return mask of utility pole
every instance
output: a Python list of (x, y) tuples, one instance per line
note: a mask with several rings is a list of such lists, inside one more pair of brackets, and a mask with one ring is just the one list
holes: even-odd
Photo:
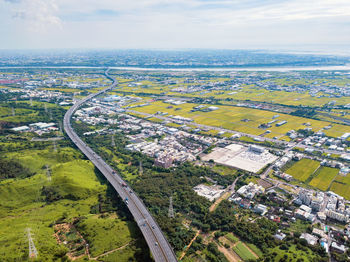
[(174, 218), (173, 202), (173, 200), (172, 195), (171, 197), (170, 195), (170, 200), (168, 213), (168, 217), (170, 218)]
[(28, 228), (27, 229), (27, 234), (29, 245), (29, 258), (31, 259), (33, 258), (37, 258), (38, 253), (34, 244), (30, 230), (32, 229)]

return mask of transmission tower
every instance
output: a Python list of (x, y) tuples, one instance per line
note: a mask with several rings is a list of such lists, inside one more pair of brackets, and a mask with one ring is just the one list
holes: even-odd
[(111, 139), (111, 146), (114, 147), (116, 146), (115, 141), (114, 134), (112, 134)]
[(142, 176), (143, 174), (143, 170), (142, 161), (139, 161), (139, 175)]
[(46, 113), (48, 112), (47, 106), (48, 105), (44, 104), (44, 108)]
[(34, 105), (33, 104), (32, 102), (32, 98), (30, 98), (30, 106)]
[(172, 195), (171, 197), (170, 195), (170, 200), (168, 213), (168, 217), (170, 218), (174, 218), (173, 202), (173, 200)]
[(37, 258), (38, 253), (34, 244), (30, 230), (32, 229), (28, 228), (27, 229), (27, 234), (29, 245), (29, 256), (30, 260), (32, 258)]
[(57, 152), (57, 146), (55, 140), (53, 143), (53, 148), (54, 152)]
[(61, 120), (60, 122), (59, 120), (59, 128), (61, 133), (63, 133), (62, 124)]
[(12, 116), (15, 116), (15, 110), (12, 106), (11, 110), (12, 108)]
[(51, 171), (48, 165), (46, 163), (46, 170), (47, 180), (50, 181), (51, 181)]

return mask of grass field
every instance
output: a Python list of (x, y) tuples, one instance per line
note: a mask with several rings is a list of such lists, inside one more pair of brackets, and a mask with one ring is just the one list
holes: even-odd
[(138, 235), (138, 231), (135, 223), (131, 222), (124, 221), (115, 216), (105, 217), (107, 218), (101, 218), (97, 215), (89, 216), (81, 222), (78, 223), (78, 229), (81, 228), (83, 229), (82, 234), (84, 238), (88, 241), (89, 245), (89, 249), (93, 257), (100, 255), (109, 251), (125, 245), (134, 239), (131, 235), (136, 236)]
[(235, 175), (237, 173), (237, 169), (232, 168), (227, 166), (219, 165), (215, 165), (212, 169), (220, 174), (224, 176), (228, 176)]
[[(3, 261), (23, 261), (28, 259), (28, 243), (26, 233), (26, 228), (30, 227), (39, 256), (42, 261), (52, 261), (66, 253), (64, 245), (58, 245), (56, 240), (53, 236), (54, 232), (52, 225), (62, 219), (69, 221), (76, 217), (86, 216), (86, 232), (90, 237), (88, 241), (95, 255), (110, 249), (117, 248), (134, 239), (137, 234), (135, 230), (137, 226), (130, 222), (121, 220), (113, 212), (108, 218), (102, 218), (90, 214), (91, 208), (98, 203), (98, 194), (106, 194), (107, 187), (96, 176), (94, 167), (91, 162), (81, 159), (81, 153), (74, 149), (61, 147), (57, 154), (48, 149), (40, 150), (26, 150), (6, 154), (6, 157), (16, 159), (37, 174), (27, 179), (8, 179), (0, 182), (0, 258), (7, 258)], [(45, 197), (42, 193), (43, 186), (52, 187), (61, 195), (61, 199), (49, 203), (45, 201)], [(120, 250), (124, 257), (133, 257), (136, 247)], [(51, 171), (51, 180), (47, 178), (45, 164), (49, 164)]]
[(257, 247), (253, 244), (251, 243), (246, 243), (246, 244), (254, 253), (260, 257), (264, 256), (263, 255), (263, 252)]
[(240, 242), (235, 246), (233, 247), (233, 251), (244, 261), (246, 261), (250, 259), (256, 259), (256, 258), (246, 246), (241, 242)]
[(229, 233), (224, 236), (233, 243), (235, 243), (239, 241), (239, 238), (238, 238), (231, 233)]
[(335, 178), (339, 171), (339, 169), (327, 167), (322, 167), (316, 171), (315, 176), (309, 184), (310, 185), (319, 189), (323, 191), (327, 191), (333, 180)]
[(15, 115), (12, 114), (12, 108), (8, 107), (0, 107), (0, 120), (3, 121), (14, 122), (14, 123), (31, 121), (31, 119), (34, 123), (38, 117), (38, 112), (35, 111), (35, 110), (20, 108), (13, 108)]
[[(317, 261), (316, 258), (315, 254), (309, 249), (306, 251), (301, 250), (296, 247), (296, 245), (291, 245), (288, 250), (281, 250), (278, 246), (272, 249), (269, 249), (269, 253), (274, 255), (272, 255), (272, 257), (274, 262), (283, 261), (296, 261), (299, 259), (304, 259), (301, 261)], [(283, 260), (282, 260), (285, 255), (289, 257)]]
[[(136, 248), (134, 245), (129, 245), (124, 248), (116, 251), (110, 254), (99, 258), (99, 261), (109, 262), (122, 261), (135, 261), (135, 257), (134, 256)], [(145, 252), (144, 250), (143, 252)]]
[(293, 176), (296, 179), (304, 182), (305, 181), (309, 178), (310, 175), (314, 173), (316, 169), (320, 166), (320, 163), (317, 161), (309, 159), (305, 159), (305, 158), (297, 162), (291, 167), (284, 172), (286, 173)]

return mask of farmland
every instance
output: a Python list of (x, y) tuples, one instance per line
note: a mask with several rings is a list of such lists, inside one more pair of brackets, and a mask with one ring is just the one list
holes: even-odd
[[(272, 120), (276, 114), (276, 113), (270, 111), (255, 109), (233, 106), (218, 106), (220, 109), (211, 112), (193, 111), (193, 108), (199, 105), (194, 103), (185, 103), (178, 106), (169, 107), (169, 104), (157, 100), (150, 105), (133, 109), (136, 111), (146, 113), (153, 114), (159, 111), (168, 113), (170, 115), (178, 115), (193, 119), (195, 123), (208, 125), (251, 134), (259, 135), (265, 132), (265, 130), (258, 128), (260, 124), (266, 123)], [(328, 122), (310, 119), (284, 114), (279, 114), (278, 121), (284, 120), (288, 122), (281, 126), (272, 125), (269, 129), (272, 132), (266, 137), (283, 137), (287, 131), (294, 129), (296, 130), (305, 128), (306, 123), (310, 124), (313, 130), (317, 131), (329, 125)], [(341, 132), (336, 124), (333, 132), (332, 129), (328, 130), (331, 135), (335, 133), (337, 137)], [(343, 130), (348, 130), (348, 127), (344, 127)]]
[(333, 180), (337, 175), (339, 171), (339, 169), (327, 167), (322, 167), (316, 171), (314, 177), (309, 184), (310, 185), (319, 189), (323, 191), (327, 191)]
[[(185, 90), (192, 85), (186, 82), (184, 78), (176, 77), (176, 83), (169, 85), (160, 83), (153, 79), (145, 81), (140, 81), (135, 85), (124, 84), (120, 86), (120, 91), (135, 94), (166, 94), (171, 96), (194, 97), (198, 97), (205, 98), (214, 97), (221, 100), (225, 103), (230, 104), (233, 103), (227, 99), (239, 101), (248, 101), (267, 102), (276, 104), (280, 104), (292, 106), (297, 106), (301, 105), (305, 106), (316, 107), (324, 105), (332, 101), (336, 101), (337, 104), (342, 105), (349, 103), (348, 97), (332, 98), (321, 92), (317, 97), (310, 95), (306, 89), (303, 93), (297, 92), (288, 92), (280, 90), (270, 90), (260, 87), (255, 84), (242, 84), (239, 89), (234, 92), (224, 89), (219, 91), (215, 90), (211, 91), (198, 91), (189, 93), (185, 92), (176, 91), (176, 89)], [(309, 85), (313, 83), (306, 79), (291, 79), (285, 76), (281, 76), (270, 80), (264, 80), (260, 82), (273, 82), (277, 84), (285, 86), (298, 84), (299, 85)], [(217, 77), (213, 76), (205, 80), (201, 80), (195, 83), (205, 85), (209, 83), (228, 82), (233, 80), (229, 77)], [(336, 84), (340, 86), (346, 85), (346, 80), (342, 79), (334, 79), (320, 78), (318, 81), (330, 84)]]
[(244, 261), (246, 261), (252, 259), (256, 259), (256, 257), (242, 242), (238, 242), (238, 244), (233, 247), (234, 252)]
[(313, 160), (304, 158), (297, 162), (291, 167), (285, 171), (287, 174), (291, 175), (296, 179), (304, 182), (305, 181), (309, 178), (310, 175), (314, 173), (319, 166), (321, 164), (317, 161)]
[(332, 184), (330, 188), (330, 190), (344, 197), (349, 200), (350, 198), (350, 189), (349, 191), (350, 185), (350, 176), (349, 174), (345, 176), (342, 176), (338, 175), (335, 180)]

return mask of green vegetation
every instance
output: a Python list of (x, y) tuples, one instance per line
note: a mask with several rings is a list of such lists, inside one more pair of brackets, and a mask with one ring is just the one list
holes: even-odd
[(92, 215), (84, 217), (74, 222), (77, 228), (82, 234), (84, 238), (89, 243), (89, 250), (92, 257), (95, 257), (102, 254), (114, 249), (121, 247), (131, 242), (133, 238), (139, 235), (138, 229), (135, 223), (130, 221), (124, 221), (114, 215), (109, 216), (108, 214), (106, 215)]
[(238, 173), (237, 169), (235, 169), (231, 167), (220, 165), (216, 164), (215, 166), (214, 164), (213, 170), (224, 176), (229, 176), (236, 175), (237, 171)]
[(263, 257), (263, 252), (253, 244), (249, 243), (245, 244), (248, 246), (250, 250), (251, 250), (259, 257)]
[[(81, 244), (83, 240), (78, 236), (82, 235), (91, 248), (92, 256), (104, 255), (100, 259), (107, 261), (111, 257), (121, 255), (126, 260), (150, 261), (150, 254), (141, 250), (148, 250), (142, 236), (125, 205), (95, 168), (78, 150), (74, 149), (68, 139), (56, 141), (57, 151), (53, 147), (52, 142), (30, 140), (37, 135), (29, 133), (17, 134), (12, 132), (9, 128), (38, 121), (49, 122), (51, 117), (45, 110), (45, 104), (54, 119), (62, 119), (65, 110), (54, 104), (37, 102), (33, 101), (33, 107), (27, 102), (10, 103), (2, 104), (0, 111), (1, 116), (0, 148), (1, 154), (0, 165), (0, 256), (2, 261), (26, 261), (28, 257), (28, 251), (27, 228), (31, 228), (35, 245), (38, 251), (38, 261), (67, 261), (68, 258), (85, 254), (85, 244)], [(75, 224), (77, 225), (65, 233), (67, 244), (59, 244), (54, 236), (58, 224)], [(16, 115), (12, 116), (11, 106), (15, 108)], [(105, 251), (112, 251), (105, 255)], [(77, 261), (83, 261), (83, 257)]]
[[(29, 162), (34, 162), (30, 169), (37, 174), (28, 178), (14, 180), (10, 178), (0, 182), (0, 199), (7, 199), (0, 204), (1, 217), (0, 222), (1, 235), (0, 240), (0, 256), (12, 260), (28, 257), (28, 249), (25, 231), (27, 227), (31, 227), (35, 240), (35, 244), (39, 253), (39, 257), (45, 261), (49, 261), (56, 257), (64, 256), (67, 251), (62, 251), (63, 247), (58, 244), (53, 236), (54, 231), (53, 226), (61, 221), (71, 221), (81, 217), (87, 217), (78, 229), (90, 245), (94, 255), (120, 247), (126, 243), (141, 236), (127, 212), (123, 210), (122, 199), (117, 206), (114, 200), (103, 201), (110, 207), (102, 207), (107, 205), (101, 203), (102, 210), (108, 211), (106, 218), (89, 215), (92, 211), (97, 212), (94, 208), (101, 198), (99, 195), (107, 195), (107, 199), (113, 198), (117, 200), (116, 195), (107, 194), (107, 187), (95, 173), (93, 165), (88, 161), (80, 159), (65, 162), (61, 162), (59, 156), (55, 161), (52, 155), (44, 151), (36, 150), (31, 151), (12, 153), (8, 156), (21, 155), (18, 160), (23, 166), (27, 166)], [(46, 169), (42, 169), (42, 163), (50, 163), (51, 175), (51, 180), (47, 177)], [(62, 148), (62, 151), (71, 153), (79, 156), (78, 152), (70, 148)], [(138, 251), (142, 243), (133, 248)], [(133, 257), (136, 252), (130, 252), (128, 256)], [(101, 249), (102, 245), (108, 249)], [(94, 227), (90, 227), (94, 221)], [(114, 215), (117, 210), (118, 216)], [(94, 231), (100, 233), (95, 235)]]
[(299, 242), (296, 244), (286, 244), (270, 249), (269, 250), (267, 257), (271, 258), (272, 259), (268, 261), (273, 261), (277, 262), (282, 261), (305, 261), (303, 262), (310, 261), (327, 261), (329, 260), (325, 257), (319, 256), (318, 255), (314, 250), (312, 250), (306, 246), (299, 243)]
[(235, 243), (239, 241), (239, 239), (231, 233), (228, 233), (224, 236), (232, 242)]
[(256, 258), (246, 246), (241, 242), (238, 243), (238, 244), (233, 247), (234, 252), (244, 261), (247, 261), (251, 259), (256, 259)]
[(314, 173), (319, 166), (321, 164), (317, 161), (305, 158), (298, 161), (291, 167), (285, 171), (287, 174), (291, 175), (296, 179), (304, 182), (305, 181), (309, 178), (310, 175)]
[(28, 177), (32, 175), (34, 175), (34, 173), (30, 172), (30, 170), (22, 165), (17, 161), (13, 160), (9, 160), (0, 158), (0, 180), (6, 179), (9, 178), (23, 178)]
[[(32, 106), (26, 101), (0, 103), (0, 150), (3, 154), (0, 159), (0, 199), (5, 201), (0, 201), (0, 256), (12, 261), (26, 260), (28, 256), (28, 248), (25, 231), (29, 226), (32, 230), (41, 261), (66, 261), (69, 256), (84, 255), (76, 261), (85, 261), (85, 240), (89, 245), (90, 256), (99, 261), (150, 261), (150, 254), (136, 224), (122, 201), (104, 178), (84, 156), (71, 146), (68, 140), (59, 141), (57, 153), (51, 143), (30, 141), (36, 134), (20, 134), (9, 131), (12, 127), (39, 121), (60, 121), (66, 109), (53, 104), (34, 101)], [(183, 261), (227, 262), (227, 258), (219, 251), (216, 240), (224, 242), (225, 248), (233, 249), (244, 261), (259, 259), (263, 261), (323, 261), (328, 259), (322, 248), (309, 246), (300, 240), (298, 236), (289, 233), (310, 231), (310, 223), (298, 220), (286, 230), (287, 238), (279, 243), (271, 236), (277, 232), (278, 224), (265, 218), (254, 215), (248, 210), (239, 210), (229, 201), (223, 200), (213, 212), (209, 212), (210, 202), (193, 191), (193, 186), (213, 180), (226, 188), (235, 178), (242, 175), (236, 186), (252, 181), (257, 182), (258, 177), (248, 175), (241, 171), (218, 165), (207, 167), (185, 163), (175, 168), (165, 169), (154, 165), (154, 160), (140, 153), (127, 151), (125, 147), (127, 138), (118, 132), (115, 136), (116, 146), (110, 146), (110, 135), (92, 135), (84, 138), (93, 149), (126, 179), (154, 216), (177, 254), (181, 253), (193, 238), (197, 229), (201, 232), (189, 249)], [(313, 108), (332, 100), (320, 93), (316, 99), (306, 91), (301, 93), (268, 90), (252, 85), (242, 84), (236, 92), (232, 92), (232, 77), (211, 77), (209, 72), (198, 80), (201, 85), (222, 81), (227, 88), (219, 91), (207, 89), (203, 92), (186, 93), (172, 90), (193, 85), (188, 78), (173, 74), (174, 84), (165, 85), (156, 73), (149, 73), (149, 80), (131, 85), (121, 78), (117, 93), (145, 95), (145, 99), (134, 106), (147, 101), (150, 105), (134, 108), (140, 112), (153, 113), (159, 111), (191, 118), (194, 122), (267, 137), (289, 141), (286, 132), (292, 129), (301, 131), (310, 126), (314, 133), (333, 122), (332, 128), (324, 130), (327, 135), (337, 137), (350, 130), (348, 126), (335, 124), (329, 116), (320, 121), (320, 109)], [(320, 166), (319, 162), (307, 159), (296, 162), (291, 161), (286, 171), (305, 184), (324, 190), (330, 189), (349, 198), (350, 178), (337, 175), (339, 170)], [(166, 95), (185, 96), (194, 99), (175, 107), (161, 101), (157, 97)], [(303, 85), (313, 83), (304, 79), (291, 80), (283, 76), (268, 79), (280, 86), (298, 84)], [(277, 121), (287, 120), (287, 124), (277, 127), (275, 122), (268, 128), (272, 133), (267, 133), (259, 126), (275, 119), (276, 111), (279, 115)], [(102, 128), (102, 125), (88, 126), (82, 123), (73, 123), (80, 135), (84, 132)], [(215, 105), (219, 108), (213, 111), (193, 110), (198, 104)], [(169, 197), (173, 196), (175, 218), (168, 218)], [(64, 236), (68, 243), (58, 244), (54, 236), (55, 232)], [(57, 90), (68, 93), (74, 93), (76, 89), (53, 87), (44, 90)], [(262, 107), (251, 108), (250, 100), (265, 102)], [(242, 136), (240, 140), (247, 143), (259, 143), (248, 137)], [(64, 234), (57, 225), (72, 225)], [(218, 130), (208, 130), (202, 134), (217, 136)], [(348, 99), (335, 98), (340, 105), (349, 103)], [(260, 144), (278, 148), (274, 143), (266, 142)], [(297, 108), (303, 102), (311, 107)], [(161, 122), (160, 118), (152, 117), (150, 121)], [(273, 203), (265, 197), (257, 200)], [(242, 99), (246, 105), (236, 105)], [(169, 123), (168, 126), (178, 127), (178, 124)], [(78, 249), (70, 254), (75, 244)], [(230, 137), (231, 133), (227, 132), (223, 136)], [(101, 87), (91, 90), (97, 92)], [(89, 92), (83, 91), (81, 97)], [(140, 118), (144, 115), (134, 113)], [(16, 115), (12, 116), (12, 107)], [(13, 101), (7, 98), (2, 101)], [(113, 130), (119, 128), (112, 125)], [(117, 72), (123, 77), (123, 72)]]

